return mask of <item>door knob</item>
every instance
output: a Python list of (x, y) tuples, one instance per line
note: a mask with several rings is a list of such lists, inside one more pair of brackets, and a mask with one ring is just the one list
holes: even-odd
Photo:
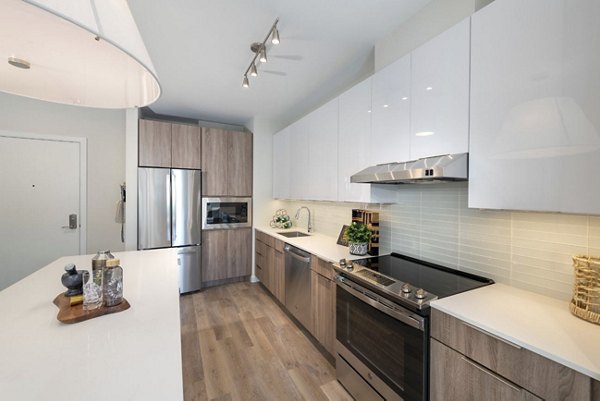
[(77, 219), (77, 214), (70, 214), (69, 217), (69, 225), (67, 226), (63, 226), (60, 228), (67, 229), (76, 229), (78, 228)]

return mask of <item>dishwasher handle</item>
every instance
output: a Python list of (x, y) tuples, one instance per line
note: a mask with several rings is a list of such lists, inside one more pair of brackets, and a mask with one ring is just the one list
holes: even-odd
[(305, 263), (310, 263), (311, 259), (310, 254), (306, 253), (303, 252), (287, 244), (286, 244), (284, 248), (284, 252), (289, 255), (293, 258), (301, 261)]

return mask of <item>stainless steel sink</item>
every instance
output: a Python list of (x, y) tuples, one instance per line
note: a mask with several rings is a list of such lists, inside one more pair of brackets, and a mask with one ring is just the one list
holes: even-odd
[(292, 238), (305, 237), (310, 236), (310, 235), (297, 231), (291, 231), (289, 232), (278, 232), (278, 234), (288, 238)]

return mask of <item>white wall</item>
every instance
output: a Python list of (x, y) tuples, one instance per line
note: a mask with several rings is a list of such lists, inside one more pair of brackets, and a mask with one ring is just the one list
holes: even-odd
[(126, 219), (125, 232), (125, 249), (129, 251), (133, 250), (137, 250), (137, 191), (138, 185), (137, 181), (138, 173), (138, 109), (128, 109), (126, 112), (126, 119), (125, 128), (126, 132), (125, 149), (126, 156), (125, 165), (125, 170), (127, 189), (127, 194), (125, 215)]
[(460, 21), (468, 17), (476, 10), (491, 2), (493, 0), (433, 0), (408, 21), (399, 27), (389, 35), (378, 42), (375, 47), (375, 67), (376, 71), (395, 61), (439, 34), (453, 26)]
[[(260, 226), (268, 225), (273, 208), (274, 202), (272, 198), (272, 142), (273, 134), (280, 128), (271, 122), (260, 118), (256, 118), (246, 123), (246, 128), (253, 133), (253, 226)], [(252, 274), (253, 280), (256, 280), (255, 274), (254, 249), (254, 234), (253, 232), (252, 251)]]
[(88, 149), (87, 214), (87, 252), (91, 253), (103, 249), (118, 251), (124, 249), (120, 236), (121, 226), (115, 222), (116, 204), (120, 196), (120, 186), (125, 180), (125, 111), (118, 110), (95, 109), (55, 104), (2, 93), (0, 93), (0, 129), (19, 132), (87, 138)]
[(279, 128), (268, 121), (258, 118), (248, 122), (247, 127), (253, 134), (254, 141), (253, 146), (253, 221), (254, 225), (259, 226), (267, 225), (273, 214), (274, 201), (272, 198), (272, 142), (273, 136)]

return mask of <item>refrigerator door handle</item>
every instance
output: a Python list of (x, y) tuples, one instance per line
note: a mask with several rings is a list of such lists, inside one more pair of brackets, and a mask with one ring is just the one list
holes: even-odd
[(175, 243), (177, 240), (177, 223), (178, 219), (177, 190), (177, 178), (176, 174), (172, 170), (171, 174), (171, 190), (172, 208), (171, 206), (172, 214), (172, 243)]
[(171, 235), (171, 222), (172, 224), (171, 215), (171, 174), (167, 174), (166, 177), (165, 189), (166, 193), (166, 208), (167, 230), (166, 234), (168, 242), (172, 242)]

